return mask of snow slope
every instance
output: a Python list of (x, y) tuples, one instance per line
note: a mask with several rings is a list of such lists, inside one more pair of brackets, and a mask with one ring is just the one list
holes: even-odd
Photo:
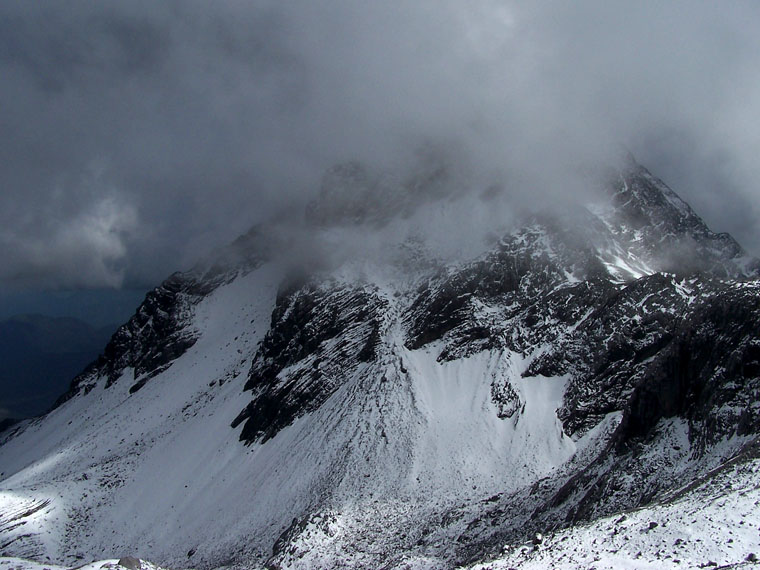
[[(200, 341), (167, 371), (155, 378), (137, 393), (127, 394), (128, 383), (117, 383), (105, 390), (103, 383), (84, 397), (73, 399), (27, 427), (23, 438), (13, 438), (2, 446), (3, 468), (2, 501), (21, 507), (26, 502), (48, 502), (46, 515), (26, 546), (29, 554), (44, 553), (67, 564), (78, 557), (94, 558), (100, 553), (118, 554), (132, 546), (132, 552), (153, 552), (154, 544), (168, 539), (167, 550), (181, 543), (183, 552), (193, 531), (206, 535), (214, 530), (202, 527), (188, 510), (216, 509), (216, 500), (203, 492), (213, 483), (234, 488), (235, 481), (224, 479), (229, 462), (250, 462), (250, 455), (239, 453), (236, 435), (228, 426), (239, 406), (246, 369), (246, 358), (265, 329), (276, 285), (276, 275), (260, 270), (217, 290), (197, 308), (193, 325), (202, 330)], [(252, 286), (258, 295), (241, 302)]]

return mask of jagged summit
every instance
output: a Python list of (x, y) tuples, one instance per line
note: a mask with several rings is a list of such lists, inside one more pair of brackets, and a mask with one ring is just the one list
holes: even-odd
[(630, 156), (627, 165), (609, 186), (611, 201), (608, 209), (597, 207), (603, 219), (613, 218), (610, 228), (618, 239), (624, 240), (630, 249), (639, 251), (653, 259), (658, 270), (682, 273), (688, 273), (700, 270), (707, 271), (723, 277), (757, 277), (760, 266), (757, 260), (749, 257), (743, 249), (728, 233), (713, 233), (703, 221), (676, 193), (642, 166)]
[[(0, 553), (73, 564), (81, 557), (95, 559), (126, 551), (170, 567), (326, 567), (449, 568), (501, 555), (503, 546), (555, 528), (570, 533), (578, 521), (602, 521), (621, 512), (674, 500), (685, 483), (702, 484), (726, 466), (750, 465), (760, 429), (760, 347), (757, 266), (728, 235), (712, 233), (682, 199), (634, 162), (608, 180), (603, 199), (593, 204), (501, 217), (504, 190), (456, 189), (456, 176), (433, 160), (395, 186), (390, 199), (377, 186), (390, 183), (355, 163), (330, 170), (302, 228), (292, 231), (283, 223), (259, 227), (185, 274), (175, 274), (152, 292), (50, 414), (7, 431), (0, 447)], [(465, 249), (460, 243), (470, 211), (488, 222)], [(760, 525), (756, 510), (746, 518)]]
[(698, 215), (671, 189), (628, 155), (619, 168), (603, 170), (604, 174), (585, 177), (585, 183), (592, 187), (601, 186), (602, 190), (594, 201), (587, 203), (562, 202), (559, 206), (536, 211), (510, 199), (510, 187), (494, 183), (482, 189), (457, 170), (448, 155), (428, 151), (419, 165), (402, 177), (379, 173), (356, 161), (337, 165), (326, 172), (317, 196), (307, 207), (306, 220), (316, 232), (338, 227), (365, 227), (366, 232), (378, 235), (378, 240), (398, 246), (399, 236), (412, 235), (425, 245), (436, 248), (436, 242), (445, 241), (442, 233), (453, 234), (463, 242), (473, 237), (461, 231), (464, 225), (482, 226), (481, 247), (469, 247), (470, 257), (488, 252), (485, 244), (494, 244), (497, 237), (537, 223), (562, 233), (562, 238), (595, 250), (612, 275), (622, 281), (661, 271), (688, 275), (700, 271), (727, 278), (753, 278), (760, 275), (760, 261), (749, 256), (729, 234), (712, 232)]

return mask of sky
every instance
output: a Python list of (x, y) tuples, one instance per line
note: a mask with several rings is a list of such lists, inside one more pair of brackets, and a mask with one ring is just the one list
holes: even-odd
[(3, 0), (0, 11), (0, 293), (12, 296), (83, 290), (141, 291), (155, 285), (173, 271), (187, 269), (206, 253), (276, 213), (295, 216), (314, 195), (323, 172), (335, 163), (354, 159), (392, 169), (429, 142), (457, 149), (484, 178), (507, 175), (530, 181), (524, 192), (551, 200), (580, 191), (564, 175), (574, 165), (607, 160), (625, 148), (690, 203), (715, 231), (730, 231), (752, 254), (760, 254), (760, 33), (760, 3), (752, 1), (522, 2), (487, 0), (326, 0), (197, 0), (167, 1)]

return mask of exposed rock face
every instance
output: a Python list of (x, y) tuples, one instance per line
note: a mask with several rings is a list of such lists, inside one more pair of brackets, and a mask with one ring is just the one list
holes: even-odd
[(106, 378), (106, 388), (110, 386), (119, 379), (125, 369), (132, 368), (135, 382), (131, 388), (133, 392), (139, 390), (149, 379), (167, 368), (173, 360), (182, 355), (196, 341), (197, 333), (185, 327), (193, 304), (199, 300), (208, 289), (180, 274), (174, 274), (157, 288), (148, 293), (134, 316), (113, 335), (101, 356), (73, 381), (71, 388), (56, 404), (59, 405), (83, 391), (87, 393), (102, 376)]
[[(569, 230), (555, 228), (553, 219), (543, 223), (535, 220), (530, 226), (501, 240), (496, 249), (482, 259), (448, 273), (434, 277), (421, 285), (418, 295), (408, 311), (409, 327), (407, 348), (415, 349), (442, 338), (450, 340), (441, 358), (452, 359), (472, 351), (506, 343), (510, 347), (524, 352), (540, 338), (548, 323), (539, 318), (539, 312), (548, 309), (560, 312), (549, 318), (573, 319), (561, 309), (573, 310), (565, 301), (551, 301), (556, 297), (581, 293), (572, 286), (577, 281), (590, 282), (604, 273), (604, 267), (588, 247), (576, 245)], [(574, 289), (569, 293), (564, 292), (566, 288)]]
[(233, 427), (246, 420), (240, 438), (248, 442), (259, 441), (264, 442), (301, 415), (317, 409), (362, 363), (374, 360), (376, 347), (380, 340), (380, 330), (383, 325), (383, 310), (387, 306), (376, 291), (363, 287), (311, 282), (300, 286), (290, 286), (279, 292), (270, 327), (256, 354), (245, 389), (253, 392), (252, 402), (233, 422)]
[(758, 406), (753, 403), (760, 387), (758, 364), (760, 340), (756, 324), (760, 311), (758, 304), (758, 289), (755, 285), (719, 286), (703, 294), (703, 298), (677, 322), (673, 338), (664, 350), (658, 351), (632, 398), (622, 434), (629, 437), (641, 436), (649, 432), (660, 418), (682, 415), (689, 420), (690, 436), (698, 451), (723, 438), (757, 432)]

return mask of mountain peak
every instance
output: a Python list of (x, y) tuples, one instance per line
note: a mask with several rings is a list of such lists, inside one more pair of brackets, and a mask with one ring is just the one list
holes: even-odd
[(695, 271), (705, 271), (720, 277), (757, 277), (760, 273), (760, 261), (748, 256), (741, 246), (728, 234), (712, 232), (705, 223), (677, 193), (639, 164), (630, 155), (625, 166), (609, 182), (606, 186), (610, 200), (609, 207), (591, 207), (605, 222), (613, 234), (622, 241), (625, 249), (642, 257), (655, 270), (679, 273), (691, 273)]

